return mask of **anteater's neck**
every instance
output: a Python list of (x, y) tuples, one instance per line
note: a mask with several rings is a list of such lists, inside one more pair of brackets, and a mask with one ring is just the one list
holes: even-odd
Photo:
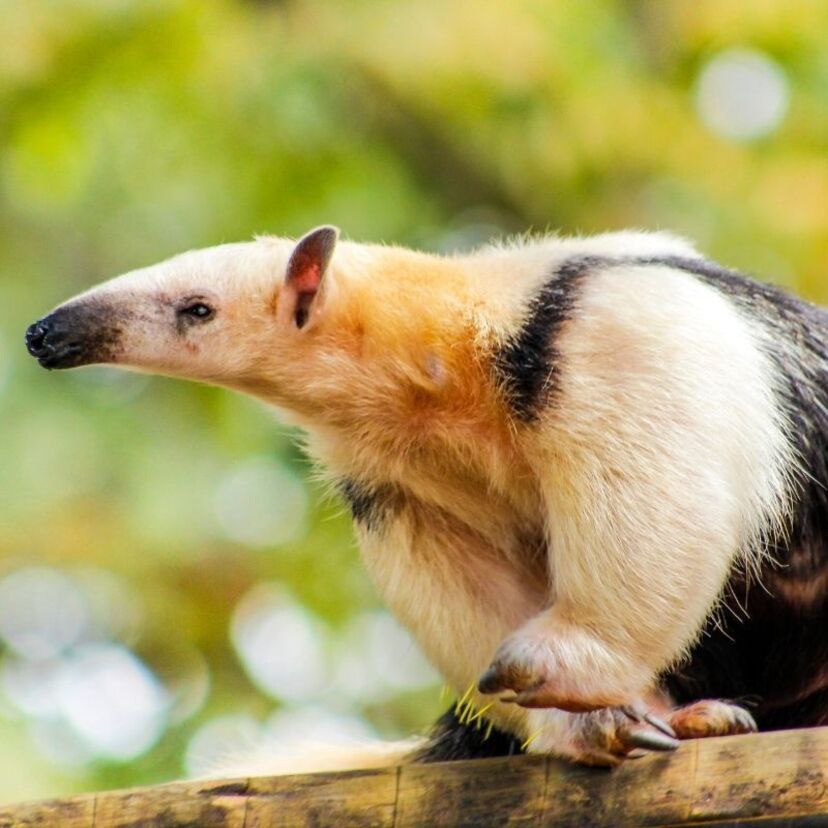
[(283, 387), (289, 399), (272, 401), (293, 410), (296, 422), (309, 432), (311, 451), (334, 473), (374, 481), (403, 481), (416, 496), (452, 501), (450, 490), (475, 495), (478, 503), (499, 498), (526, 500), (515, 481), (530, 476), (516, 446), (514, 430), (493, 378), (490, 362), (504, 323), (487, 310), (492, 287), (479, 285), (476, 258), (445, 258), (379, 247), (366, 262), (364, 249), (361, 260), (338, 262), (324, 329), (319, 331)]

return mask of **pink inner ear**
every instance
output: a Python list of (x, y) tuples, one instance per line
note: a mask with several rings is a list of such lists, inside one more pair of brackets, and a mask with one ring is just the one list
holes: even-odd
[(311, 256), (299, 251), (292, 259), (288, 280), (298, 294), (315, 294), (319, 289), (322, 276), (321, 264)]

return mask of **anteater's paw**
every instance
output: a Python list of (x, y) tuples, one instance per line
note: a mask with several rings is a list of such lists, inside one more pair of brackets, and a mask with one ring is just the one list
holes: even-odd
[(743, 708), (733, 703), (719, 700), (702, 700), (674, 710), (666, 717), (679, 739), (689, 739), (750, 733), (757, 731), (757, 726), (751, 714)]
[(501, 694), (501, 700), (527, 708), (557, 708), (571, 712), (583, 712), (622, 705), (636, 696), (620, 682), (608, 678), (613, 666), (611, 656), (604, 651), (602, 644), (582, 630), (571, 628), (564, 632), (545, 630), (537, 618), (506, 639), (497, 650), (491, 664), (478, 681), (478, 691), (483, 694)]
[(588, 765), (610, 767), (615, 766), (625, 759), (639, 758), (649, 751), (673, 751), (680, 745), (672, 729), (655, 716), (639, 711), (632, 715), (633, 708), (608, 708), (579, 715), (573, 742), (575, 749), (575, 761)]
[(640, 758), (650, 751), (662, 752), (675, 750), (680, 745), (671, 728), (659, 719), (639, 707), (615, 707), (571, 716), (565, 734), (554, 728), (547, 729), (541, 726), (536, 734), (530, 735), (527, 747), (530, 753), (547, 752), (563, 756), (579, 764), (604, 767), (614, 767), (626, 759)]
[(527, 706), (557, 707), (557, 704), (532, 704), (533, 700), (538, 699), (541, 695), (554, 696), (554, 681), (557, 671), (552, 652), (542, 647), (542, 642), (526, 640), (514, 635), (504, 641), (498, 649), (492, 662), (479, 680), (477, 690), (483, 694), (508, 694), (503, 696), (503, 700)]

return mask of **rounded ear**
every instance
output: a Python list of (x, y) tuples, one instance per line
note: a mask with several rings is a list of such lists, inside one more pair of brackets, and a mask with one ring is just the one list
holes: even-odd
[(318, 300), (322, 290), (324, 278), (330, 263), (339, 234), (338, 228), (326, 225), (314, 229), (305, 234), (296, 244), (288, 262), (285, 278), (278, 304), (277, 318), (281, 323), (303, 328), (312, 320), (319, 308)]

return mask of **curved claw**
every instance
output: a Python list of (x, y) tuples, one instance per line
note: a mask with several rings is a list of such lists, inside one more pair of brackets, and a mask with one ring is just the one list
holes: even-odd
[(737, 722), (745, 732), (753, 733), (758, 732), (758, 727), (752, 715), (748, 711), (737, 708), (734, 714), (734, 716)]
[(645, 712), (643, 717), (646, 722), (660, 732), (672, 739), (676, 739), (677, 735), (674, 729), (669, 724), (658, 717), (652, 714)]
[(538, 687), (525, 690), (518, 693), (510, 700), (523, 708), (541, 708), (556, 707), (555, 699), (542, 694), (543, 684)]
[(645, 714), (640, 710), (637, 705), (630, 705), (624, 705), (619, 707), (620, 711), (634, 722), (637, 723), (641, 723)]
[(655, 751), (672, 751), (678, 748), (680, 743), (678, 740), (660, 732), (656, 732), (645, 730), (636, 729), (634, 730), (626, 730), (623, 734), (622, 738), (627, 745), (638, 748)]
[(637, 705), (624, 705), (618, 709), (630, 719), (637, 724), (646, 723), (670, 738), (676, 739), (677, 735), (674, 729), (665, 721)]

